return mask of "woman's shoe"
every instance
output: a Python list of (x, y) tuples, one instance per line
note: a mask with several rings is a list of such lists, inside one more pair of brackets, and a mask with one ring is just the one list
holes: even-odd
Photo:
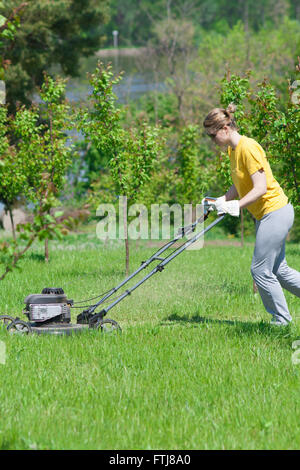
[(285, 326), (289, 325), (290, 322), (287, 321), (282, 319), (283, 320), (280, 320), (276, 318), (274, 318), (274, 319), (270, 321), (270, 325), (275, 326)]

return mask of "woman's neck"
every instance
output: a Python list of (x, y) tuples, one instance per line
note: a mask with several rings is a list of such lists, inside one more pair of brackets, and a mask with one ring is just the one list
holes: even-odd
[(239, 142), (242, 137), (238, 132), (235, 131), (230, 135), (229, 144), (234, 150), (236, 148)]

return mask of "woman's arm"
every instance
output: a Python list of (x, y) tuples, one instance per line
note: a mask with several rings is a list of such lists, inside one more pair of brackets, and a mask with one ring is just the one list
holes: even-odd
[(267, 187), (265, 171), (262, 169), (251, 175), (251, 177), (253, 184), (253, 188), (240, 200), (233, 199), (238, 196), (236, 189), (234, 185), (232, 185), (225, 195), (219, 198), (217, 198), (214, 204), (218, 214), (228, 213), (233, 216), (239, 216), (240, 212), (240, 209), (244, 208), (258, 200), (261, 196), (267, 192)]
[(238, 193), (234, 184), (233, 184), (226, 193), (225, 196), (225, 200), (228, 201), (233, 200), (238, 198)]
[(260, 170), (251, 175), (251, 178), (253, 183), (253, 187), (239, 202), (239, 204), (240, 208), (244, 208), (258, 200), (259, 198), (267, 192), (267, 187), (266, 176), (264, 170)]

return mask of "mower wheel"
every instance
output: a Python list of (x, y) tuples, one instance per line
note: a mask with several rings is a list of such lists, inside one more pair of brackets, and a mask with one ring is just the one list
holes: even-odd
[(15, 320), (12, 316), (3, 314), (5, 315), (0, 315), (0, 328), (7, 328), (8, 325)]
[(17, 320), (10, 323), (7, 328), (7, 331), (12, 334), (29, 334), (33, 331), (32, 330), (29, 324), (24, 321), (20, 320)]
[(107, 319), (102, 319), (97, 322), (94, 327), (96, 329), (101, 331), (102, 333), (109, 334), (121, 333), (122, 332), (121, 328), (117, 322), (111, 319)]

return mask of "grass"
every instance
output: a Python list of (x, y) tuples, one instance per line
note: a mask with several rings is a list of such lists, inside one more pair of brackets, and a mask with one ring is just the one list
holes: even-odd
[[(300, 366), (292, 363), (292, 342), (300, 337), (299, 302), (295, 296), (285, 294), (295, 323), (290, 327), (281, 329), (269, 326), (270, 315), (265, 312), (260, 299), (252, 294), (252, 283), (249, 269), (253, 247), (217, 246), (208, 244), (203, 250), (185, 252), (172, 261), (163, 272), (156, 274), (110, 312), (108, 316), (119, 322), (123, 330), (121, 336), (106, 336), (94, 331), (87, 331), (78, 336), (66, 337), (8, 335), (5, 331), (0, 331), (0, 339), (6, 345), (6, 363), (0, 365), (0, 448), (5, 449), (298, 449), (300, 445), (299, 421)], [(42, 247), (38, 245), (22, 260), (22, 272), (13, 272), (1, 284), (1, 312), (20, 315), (25, 297), (30, 293), (40, 292), (46, 286), (63, 287), (69, 298), (81, 300), (108, 290), (124, 279), (124, 246), (117, 243), (104, 245), (86, 233), (68, 241), (51, 243), (51, 259), (48, 267), (42, 260)], [(156, 250), (141, 241), (138, 249), (132, 241), (131, 258), (132, 271)], [(287, 248), (287, 260), (296, 269), (300, 270), (300, 246), (289, 244)], [(77, 311), (72, 315), (75, 322)]]

